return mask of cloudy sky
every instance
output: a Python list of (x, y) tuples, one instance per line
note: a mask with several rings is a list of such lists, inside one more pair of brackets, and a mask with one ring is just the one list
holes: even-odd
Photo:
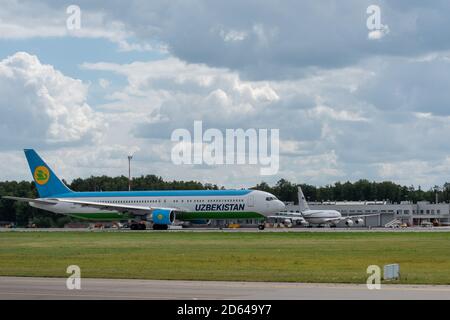
[[(363, 178), (378, 181), (391, 180), (401, 184), (428, 187), (450, 181), (450, 36), (450, 1), (367, 1), (363, 0), (253, 1), (157, 1), (134, 0), (122, 1), (32, 1), (2, 0), (0, 11), (0, 180), (31, 180), (22, 152), (23, 148), (36, 148), (63, 178), (70, 180), (79, 176), (127, 174), (127, 154), (134, 153), (133, 175), (155, 173), (166, 179), (192, 179), (232, 187), (248, 187), (264, 180), (272, 184), (283, 177), (293, 182), (319, 185)], [(194, 120), (203, 120), (203, 128), (232, 129), (264, 128), (280, 130), (280, 168), (275, 176), (261, 176), (258, 165), (174, 165), (171, 160), (171, 132), (178, 127), (192, 131)], [(73, 3), (81, 9), (81, 28), (69, 29), (67, 7)], [(367, 9), (372, 4), (380, 7), (381, 28), (369, 30)]]

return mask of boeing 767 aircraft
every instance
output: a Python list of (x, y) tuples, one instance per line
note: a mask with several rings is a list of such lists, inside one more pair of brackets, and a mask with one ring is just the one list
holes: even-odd
[[(3, 198), (28, 202), (31, 206), (56, 213), (83, 219), (102, 221), (109, 220), (132, 220), (131, 229), (145, 229), (145, 224), (139, 222), (146, 221), (153, 222), (153, 229), (160, 230), (166, 230), (176, 219), (184, 221), (216, 219), (260, 219), (264, 221), (266, 217), (284, 209), (285, 205), (273, 195), (266, 192), (254, 190), (213, 190), (139, 191), (104, 192), (75, 192), (69, 189), (54, 173), (35, 151), (31, 149), (25, 149), (24, 151), (40, 198), (35, 199), (7, 196)], [(259, 228), (264, 230), (264, 224), (260, 224)]]

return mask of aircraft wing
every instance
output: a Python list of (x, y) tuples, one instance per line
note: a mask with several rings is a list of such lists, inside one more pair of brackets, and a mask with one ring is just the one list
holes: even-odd
[(285, 215), (275, 215), (267, 216), (267, 218), (276, 219), (289, 219), (293, 221), (301, 220), (305, 220), (300, 213), (299, 214)]
[(81, 200), (63, 199), (58, 198), (52, 199), (38, 199), (26, 198), (9, 196), (5, 196), (1, 198), (24, 202), (30, 202), (48, 205), (55, 205), (59, 203), (68, 203), (82, 206), (83, 207), (90, 207), (99, 209), (104, 210), (112, 210), (124, 213), (130, 213), (136, 215), (146, 215), (152, 212), (157, 209), (175, 211), (182, 211), (176, 208), (160, 207), (151, 207), (153, 206), (146, 207), (127, 204), (104, 203), (100, 202), (80, 201)]
[(58, 203), (58, 202), (54, 200), (50, 200), (36, 199), (19, 197), (9, 196), (4, 196), (1, 198), (6, 199), (13, 200), (23, 202), (31, 202), (49, 205), (54, 205)]
[(374, 216), (378, 216), (382, 213), (376, 213), (378, 214), (373, 214), (357, 215), (352, 215), (342, 216), (340, 219), (340, 220), (355, 219), (366, 217)]
[(155, 207), (151, 206), (147, 207), (127, 204), (122, 204), (108, 203), (96, 202), (84, 201), (68, 199), (55, 199), (56, 201), (65, 203), (69, 203), (79, 205), (83, 207), (90, 207), (99, 209), (104, 210), (113, 210), (124, 213), (131, 213), (135, 215), (145, 215), (151, 213), (155, 210), (160, 209), (160, 210), (181, 211), (181, 210), (177, 208), (159, 207)]

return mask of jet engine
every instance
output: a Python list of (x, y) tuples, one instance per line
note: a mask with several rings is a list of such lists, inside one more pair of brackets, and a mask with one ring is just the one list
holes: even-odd
[(292, 227), (292, 220), (290, 219), (285, 219), (283, 222), (284, 226), (289, 228)]
[(352, 220), (348, 219), (350, 220), (346, 220), (345, 224), (350, 227), (351, 226), (354, 224), (353, 220)]
[(154, 209), (152, 213), (152, 220), (154, 224), (163, 225), (171, 225), (175, 220), (175, 213), (173, 210), (159, 209)]
[(355, 220), (355, 224), (360, 225), (364, 223), (364, 220), (360, 218), (359, 218)]

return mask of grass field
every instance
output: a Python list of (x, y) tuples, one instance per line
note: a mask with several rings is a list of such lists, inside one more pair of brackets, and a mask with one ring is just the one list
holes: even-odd
[(402, 278), (400, 283), (419, 284), (450, 284), (450, 233), (330, 233), (271, 233), (171, 232), (132, 233), (128, 232), (1, 232), (0, 237), (0, 276), (28, 276), (67, 277), (65, 272), (68, 265), (75, 264), (80, 266), (83, 277), (203, 280), (284, 281), (307, 282), (330, 282), (365, 283), (367, 278), (366, 267), (373, 264), (382, 266), (389, 263), (400, 263)]

